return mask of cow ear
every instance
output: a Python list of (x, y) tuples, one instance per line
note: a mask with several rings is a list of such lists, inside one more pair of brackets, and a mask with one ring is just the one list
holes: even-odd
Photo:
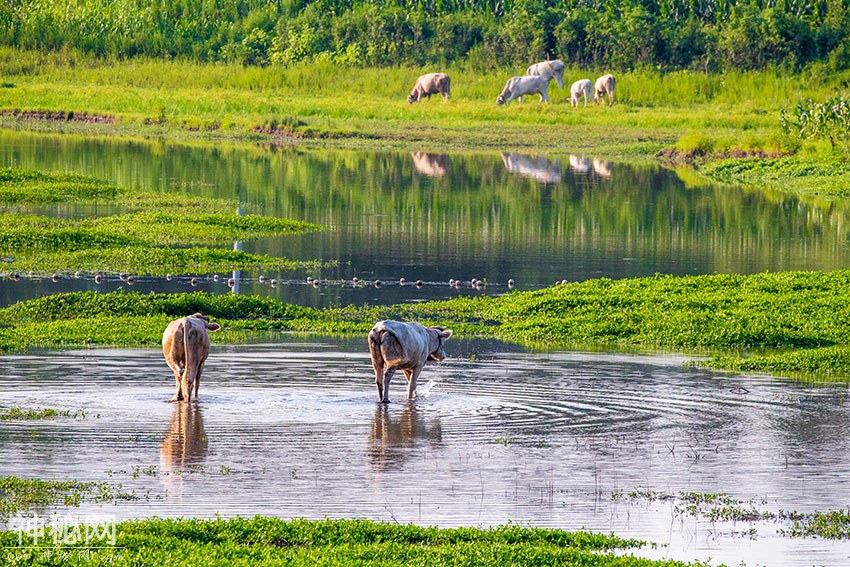
[(441, 330), (440, 332), (440, 336), (445, 339), (447, 339), (451, 337), (453, 333), (454, 332), (450, 329), (445, 329), (447, 330)]
[(206, 328), (212, 331), (216, 331), (220, 329), (220, 325), (216, 323), (207, 323)]

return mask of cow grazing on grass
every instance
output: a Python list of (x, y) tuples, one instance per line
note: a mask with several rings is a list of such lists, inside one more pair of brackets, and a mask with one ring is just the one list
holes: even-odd
[(614, 76), (609, 73), (598, 78), (595, 83), (595, 94), (597, 102), (604, 102), (605, 95), (607, 95), (610, 107), (614, 102), (614, 94), (616, 82)]
[(560, 60), (556, 60), (552, 61), (548, 60), (542, 62), (536, 63), (528, 67), (525, 75), (532, 76), (539, 76), (550, 75), (555, 79), (559, 88), (564, 88), (564, 77), (565, 63)]
[(414, 399), (418, 376), (427, 361), (442, 361), (446, 356), (444, 341), (451, 337), (453, 332), (439, 327), (426, 327), (416, 322), (378, 321), (368, 335), (368, 340), (379, 398), (379, 402), (389, 403), (389, 383), (396, 369), (401, 369), (408, 380), (408, 400)]
[(570, 89), (571, 95), (570, 102), (573, 107), (578, 107), (580, 97), (584, 97), (584, 105), (586, 108), (588, 99), (589, 97), (592, 102), (595, 98), (593, 91), (594, 87), (592, 82), (588, 79), (582, 79), (573, 83)]
[(174, 373), (177, 389), (172, 401), (178, 401), (182, 400), (191, 401), (193, 389), (195, 398), (197, 400), (201, 374), (210, 349), (209, 331), (216, 331), (221, 327), (217, 324), (210, 323), (208, 317), (195, 313), (196, 314), (172, 321), (164, 331), (162, 342), (165, 360)]
[(540, 102), (549, 102), (548, 89), (549, 82), (552, 78), (549, 74), (542, 76), (529, 76), (513, 77), (507, 81), (503, 90), (497, 98), (497, 105), (509, 104), (511, 100), (518, 99), (520, 104), (522, 103), (522, 97), (526, 95), (540, 94)]
[(423, 96), (430, 100), (431, 94), (440, 94), (444, 102), (447, 101), (450, 95), (450, 77), (444, 73), (430, 73), (421, 76), (417, 79), (413, 88), (407, 98), (408, 103), (418, 102)]

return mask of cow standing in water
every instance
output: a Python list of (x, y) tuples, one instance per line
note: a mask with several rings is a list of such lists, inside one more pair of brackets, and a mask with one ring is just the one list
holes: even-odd
[(197, 402), (200, 379), (204, 364), (209, 354), (210, 344), (209, 331), (216, 331), (221, 328), (218, 324), (209, 322), (209, 318), (199, 313), (170, 322), (164, 332), (162, 342), (165, 360), (174, 373), (177, 391), (171, 401), (192, 400), (192, 389)]
[(452, 330), (445, 330), (439, 327), (426, 327), (416, 322), (378, 321), (369, 333), (368, 340), (380, 403), (389, 403), (389, 386), (392, 376), (396, 369), (402, 369), (408, 381), (408, 400), (414, 400), (417, 379), (427, 360), (442, 361), (446, 356), (443, 342), (453, 335)]
[(444, 102), (447, 101), (450, 95), (450, 77), (444, 73), (429, 73), (418, 78), (412, 90), (407, 98), (408, 103), (418, 102), (424, 96), (430, 100), (431, 94), (440, 94)]

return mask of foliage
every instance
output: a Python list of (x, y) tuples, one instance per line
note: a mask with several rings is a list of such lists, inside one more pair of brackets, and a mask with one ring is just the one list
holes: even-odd
[[(391, 565), (501, 565), (509, 564), (540, 565), (564, 564), (575, 565), (637, 567), (686, 565), (676, 561), (638, 558), (613, 551), (638, 547), (644, 542), (582, 531), (574, 532), (508, 525), (485, 529), (464, 527), (448, 529), (381, 523), (364, 520), (285, 520), (257, 516), (251, 519), (178, 520), (156, 519), (123, 522), (116, 526), (116, 547), (120, 548), (121, 564), (172, 565), (177, 556), (182, 564), (341, 565), (362, 564)], [(43, 547), (27, 550), (11, 549), (11, 541), (17, 542), (17, 534), (6, 532), (0, 535), (0, 559), (6, 566), (54, 564), (53, 552)], [(93, 548), (79, 554), (72, 548), (59, 549), (68, 565), (111, 563), (117, 549)]]
[(773, 64), (797, 68), (816, 61), (837, 71), (845, 68), (850, 18), (844, 2), (814, 3), (768, 1), (755, 3), (738, 0), (662, 0), (615, 2), (607, 0), (391, 0), (378, 3), (359, 0), (329, 0), (303, 1), (233, 0), (209, 3), (203, 0), (168, 0), (164, 2), (80, 0), (59, 4), (44, 1), (10, 0), (0, 5), (0, 45), (64, 53), (73, 50), (119, 59), (143, 56), (165, 59), (184, 58), (207, 62), (234, 62), (245, 65), (289, 64), (304, 61), (325, 61), (341, 64), (394, 66), (399, 64), (440, 65), (467, 60), (477, 65), (522, 65), (550, 54), (587, 67), (613, 67), (619, 70), (647, 67), (708, 70), (761, 69)]
[(828, 139), (834, 150), (837, 141), (845, 142), (850, 140), (850, 99), (846, 99), (841, 96), (836, 96), (822, 103), (815, 102), (811, 99), (806, 99), (798, 103), (793, 111), (782, 110), (781, 119), (782, 128), (786, 133), (796, 135), (803, 139), (813, 139), (817, 138)]

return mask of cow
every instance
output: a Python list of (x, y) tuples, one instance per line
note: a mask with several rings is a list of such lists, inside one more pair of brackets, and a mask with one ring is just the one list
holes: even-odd
[(595, 83), (595, 94), (597, 102), (604, 102), (604, 98), (607, 94), (609, 101), (609, 106), (612, 106), (614, 102), (615, 80), (614, 76), (609, 73), (598, 78)]
[(430, 100), (431, 94), (440, 94), (444, 102), (447, 101), (450, 95), (450, 77), (444, 73), (430, 73), (421, 76), (417, 79), (413, 88), (407, 98), (407, 102), (410, 104), (417, 102), (424, 96)]
[(177, 391), (171, 401), (192, 400), (192, 389), (197, 402), (200, 379), (204, 364), (209, 354), (210, 344), (209, 331), (216, 331), (220, 329), (219, 324), (209, 322), (209, 318), (199, 313), (175, 320), (169, 323), (164, 332), (162, 341), (164, 358), (169, 367), (174, 371)]
[(584, 99), (584, 105), (586, 108), (588, 99), (589, 98), (593, 101), (595, 100), (595, 96), (593, 92), (594, 87), (592, 82), (588, 79), (582, 79), (572, 83), (570, 90), (571, 95), (570, 102), (573, 107), (578, 107), (579, 103), (579, 99), (582, 95)]
[(436, 327), (426, 327), (417, 322), (403, 322), (383, 320), (377, 322), (368, 335), (368, 341), (378, 394), (380, 403), (389, 403), (389, 386), (392, 376), (396, 369), (401, 369), (408, 380), (408, 400), (413, 400), (415, 395), (417, 379), (427, 361), (442, 361), (446, 356), (444, 341), (453, 335), (453, 331)]
[(559, 88), (564, 88), (564, 77), (565, 63), (560, 60), (556, 60), (552, 61), (548, 60), (543, 62), (535, 63), (527, 68), (526, 75), (531, 76), (536, 76), (551, 75), (556, 81)]
[(541, 76), (529, 76), (513, 77), (507, 81), (503, 90), (497, 98), (497, 105), (509, 104), (511, 100), (518, 99), (521, 105), (523, 95), (540, 94), (540, 102), (549, 102), (548, 89), (548, 85), (552, 78), (549, 74)]

